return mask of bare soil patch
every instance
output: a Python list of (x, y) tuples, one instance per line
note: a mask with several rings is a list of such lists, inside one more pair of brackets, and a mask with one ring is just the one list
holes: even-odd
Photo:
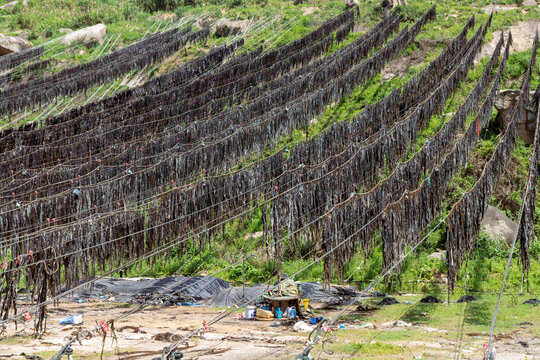
[[(507, 38), (509, 30), (512, 34), (513, 43), (511, 47), (511, 51), (516, 52), (521, 52), (530, 49), (532, 46), (537, 26), (537, 22), (533, 20), (529, 20), (527, 21), (522, 21), (512, 26), (506, 31), (504, 33), (505, 41)], [(493, 34), (493, 40), (483, 45), (475, 60), (477, 62), (482, 58), (486, 56), (490, 56), (495, 48), (503, 31), (495, 31)]]

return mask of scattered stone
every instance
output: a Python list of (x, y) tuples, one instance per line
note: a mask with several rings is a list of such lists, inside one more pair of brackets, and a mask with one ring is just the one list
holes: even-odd
[(359, 1), (357, 0), (345, 0), (345, 4), (347, 8), (352, 8), (358, 5), (359, 5)]
[(485, 12), (483, 13), (489, 14), (493, 12), (495, 13), (507, 11), (516, 9), (516, 5), (503, 5), (495, 4), (491, 4), (489, 5), (484, 7), (481, 9)]
[(18, 3), (18, 1), (14, 1), (5, 4), (1, 6), (0, 7), (1, 10), (13, 10), (14, 8)]
[(384, 306), (388, 305), (399, 304), (399, 301), (392, 297), (385, 297), (384, 299), (380, 301), (378, 305)]
[(305, 7), (301, 9), (304, 16), (310, 15), (315, 12), (318, 8), (316, 7)]
[(150, 17), (150, 19), (154, 19), (157, 21), (171, 21), (176, 19), (177, 15), (174, 13), (161, 13), (163, 14), (158, 14)]
[(260, 232), (250, 233), (246, 234), (244, 238), (245, 241), (252, 239), (254, 239), (261, 238), (264, 234), (264, 232), (262, 231), (258, 231)]
[(470, 295), (466, 295), (461, 297), (460, 298), (457, 302), (458, 303), (462, 303), (475, 301), (479, 300), (474, 296)]
[(196, 28), (200, 30), (201, 30), (208, 27), (211, 23), (214, 20), (211, 18), (208, 18), (204, 19), (199, 19), (192, 25)]
[(506, 241), (507, 244), (511, 245), (515, 232), (517, 228), (517, 224), (510, 220), (506, 215), (496, 208), (490, 205), (489, 205), (481, 222), (481, 227), (491, 238), (500, 240), (502, 241)]
[(215, 34), (220, 37), (226, 37), (232, 35), (234, 35), (246, 30), (250, 22), (249, 20), (242, 20), (234, 21), (226, 18), (222, 18), (216, 23), (215, 30)]
[(383, 323), (377, 327), (382, 328), (392, 328), (399, 327), (401, 328), (406, 327), (410, 327), (414, 326), (412, 324), (401, 320), (396, 320), (398, 321), (392, 321)]
[(106, 25), (100, 23), (96, 25), (85, 28), (66, 34), (63, 39), (59, 40), (62, 44), (69, 45), (74, 42), (84, 43), (89, 41), (94, 40), (100, 44), (102, 44), (105, 36), (107, 28)]
[(536, 299), (532, 298), (534, 299), (530, 299), (524, 302), (523, 304), (527, 304), (536, 305), (534, 306), (540, 305), (540, 300)]
[(442, 301), (435, 297), (430, 295), (430, 296), (425, 297), (419, 301), (422, 303), (442, 303)]
[(428, 256), (428, 259), (435, 259), (442, 260), (446, 259), (446, 250), (440, 250), (438, 251), (433, 253)]
[(8, 54), (14, 52), (19, 52), (23, 51), (32, 47), (32, 44), (27, 40), (22, 37), (18, 36), (7, 36), (3, 34), (0, 34), (0, 56)]
[(299, 321), (294, 324), (293, 329), (296, 332), (308, 332), (313, 330), (313, 327), (312, 327), (303, 321)]
[(423, 312), (423, 313), (418, 314), (422, 316), (424, 317), (428, 317), (428, 313)]

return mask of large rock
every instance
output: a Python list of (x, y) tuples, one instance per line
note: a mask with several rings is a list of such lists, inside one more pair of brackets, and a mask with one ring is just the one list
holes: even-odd
[(101, 44), (103, 43), (103, 40), (106, 34), (107, 27), (103, 24), (98, 24), (93, 26), (81, 29), (67, 34), (62, 38), (61, 43), (64, 44), (69, 45), (74, 42), (84, 43), (93, 40)]
[(5, 10), (13, 10), (14, 8), (18, 3), (18, 1), (14, 1), (5, 4), (1, 6), (0, 5), (0, 9)]
[[(498, 112), (497, 119), (500, 128), (504, 129), (511, 120), (512, 113), (520, 92), (519, 90), (501, 90), (497, 97), (494, 105)], [(517, 132), (519, 137), (527, 144), (532, 144), (534, 139), (535, 125), (535, 109), (526, 106), (519, 109), (519, 115)]]
[(496, 208), (492, 206), (488, 206), (483, 219), (481, 222), (481, 227), (491, 238), (506, 241), (510, 246), (513, 241), (514, 236), (517, 229), (517, 224), (510, 220), (506, 215)]
[[(19, 2), (20, 1), (14, 1), (7, 3), (1, 6), (0, 5), (0, 9), (5, 10), (13, 10), (15, 7)], [(22, 2), (24, 6), (27, 6), (27, 0), (23, 0), (23, 2)]]
[(14, 52), (20, 52), (32, 47), (32, 44), (27, 40), (21, 37), (5, 36), (7, 35), (0, 34), (0, 55), (5, 55)]
[(428, 256), (428, 259), (432, 259), (445, 260), (446, 258), (446, 250), (438, 250), (438, 251), (433, 253)]
[(536, 5), (537, 5), (535, 0), (525, 0), (522, 4), (522, 6), (529, 7), (536, 7)]
[(193, 25), (196, 28), (200, 30), (201, 30), (208, 27), (213, 21), (213, 19), (211, 18), (207, 18), (203, 19), (197, 19)]
[(234, 21), (226, 18), (222, 18), (216, 23), (215, 28), (215, 35), (222, 37), (226, 37), (230, 35), (234, 35), (246, 30), (250, 22), (249, 20), (242, 20)]
[(359, 5), (359, 1), (357, 0), (345, 0), (345, 4), (347, 8), (352, 8), (358, 5)]

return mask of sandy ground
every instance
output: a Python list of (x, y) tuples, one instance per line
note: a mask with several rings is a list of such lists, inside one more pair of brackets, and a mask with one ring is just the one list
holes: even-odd
[[(49, 309), (48, 327), (45, 335), (39, 340), (29, 336), (32, 332), (33, 321), (15, 330), (13, 325), (7, 328), (0, 341), (0, 359), (25, 359), (19, 354), (37, 355), (49, 360), (78, 330), (86, 329), (92, 332), (92, 338), (73, 345), (74, 359), (99, 359), (104, 338), (95, 330), (97, 322), (117, 317), (135, 308), (119, 304), (93, 302), (80, 304), (63, 301), (58, 307)], [(184, 359), (256, 359), (260, 358), (289, 359), (296, 357), (307, 343), (307, 333), (293, 333), (293, 322), (282, 321), (280, 327), (272, 327), (273, 321), (261, 321), (237, 319), (232, 315), (211, 326), (209, 332), (202, 337), (192, 338), (187, 348), (183, 348)], [(163, 348), (190, 331), (201, 326), (204, 320), (209, 321), (223, 314), (223, 310), (204, 307), (157, 307), (153, 306), (142, 310), (114, 323), (117, 342), (109, 334), (103, 347), (104, 359), (153, 359), (159, 356)], [(345, 320), (339, 322), (354, 330), (334, 330), (334, 334), (340, 331), (347, 336), (339, 336), (334, 339), (334, 344), (355, 343), (360, 336), (371, 338), (367, 343), (376, 343), (379, 335), (394, 331), (419, 331), (425, 333), (425, 339), (421, 341), (411, 340), (399, 336), (394, 340), (385, 342), (405, 349), (400, 353), (385, 355), (380, 357), (357, 354), (355, 358), (386, 359), (480, 359), (482, 346), (487, 340), (487, 334), (467, 333), (414, 325), (403, 321), (375, 323), (367, 328), (356, 328), (358, 323)], [(497, 359), (520, 360), (540, 359), (540, 340), (531, 335), (527, 327), (497, 337)], [(78, 326), (58, 324), (60, 318), (77, 313), (84, 313), (84, 323)], [(345, 353), (335, 353), (334, 355), (321, 354), (321, 359), (342, 359)], [(332, 317), (338, 310), (330, 310), (323, 315)], [(313, 354), (317, 356), (321, 350), (317, 349)]]

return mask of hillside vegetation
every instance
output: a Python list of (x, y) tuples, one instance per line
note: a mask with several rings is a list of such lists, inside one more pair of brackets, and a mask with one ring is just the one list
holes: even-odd
[[(267, 40), (265, 47), (277, 47), (300, 37), (345, 9), (342, 1), (305, 1), (297, 6), (291, 1), (269, 0), (138, 0), (118, 1), (29, 0), (27, 7), (20, 2), (13, 10), (1, 10), (0, 32), (10, 35), (25, 34), (35, 46), (61, 35), (61, 28), (76, 29), (100, 23), (107, 24), (107, 37), (118, 38), (115, 49), (139, 40), (150, 28), (164, 27), (175, 19), (195, 19), (203, 17), (210, 23), (223, 17), (235, 20), (248, 20), (259, 25), (261, 30), (253, 35), (255, 40)], [(292, 135), (280, 140), (276, 148), (260, 156), (266, 156), (274, 151), (291, 146), (307, 135), (315, 136), (334, 123), (343, 121), (358, 113), (367, 105), (381, 99), (422, 69), (431, 60), (457, 35), (468, 18), (474, 14), (479, 24), (487, 19), (491, 2), (486, 0), (437, 2), (437, 19), (426, 26), (417, 39), (402, 55), (400, 64), (393, 63), (383, 72), (330, 108), (306, 129), (298, 130)], [(158, 276), (179, 273), (186, 275), (209, 274), (227, 268), (220, 276), (235, 283), (242, 282), (242, 265), (230, 266), (238, 254), (248, 254), (262, 244), (260, 214), (254, 213), (251, 219), (227, 224), (217, 241), (199, 242), (195, 238), (179, 257), (174, 250), (154, 268), (146, 268), (147, 264), (129, 269), (128, 275)], [(462, 289), (489, 292), (498, 290), (509, 248), (506, 244), (481, 233), (476, 251), (461, 270), (459, 284)], [(443, 284), (446, 271), (446, 261), (428, 258), (429, 254), (444, 248), (444, 227), (432, 233), (419, 251), (405, 261), (401, 269), (402, 281), (396, 286), (405, 291), (441, 292), (446, 290)], [(530, 148), (519, 142), (512, 158), (511, 165), (504, 174), (490, 202), (516, 221), (529, 162)], [(446, 197), (445, 210), (449, 211), (453, 201), (473, 186), (497, 142), (498, 128), (493, 120), (490, 127), (484, 132), (470, 162), (453, 180)], [(520, 1), (505, 0), (496, 3), (509, 9), (495, 15), (485, 42), (493, 41), (494, 33), (526, 21), (539, 21), (539, 8), (520, 8)], [(139, 75), (143, 81), (167, 72), (223, 43), (223, 38), (212, 36), (204, 43), (190, 45), (186, 51), (177, 53)], [(351, 263), (346, 266), (344, 276), (333, 281), (357, 281), (359, 285), (372, 279), (382, 267), (380, 238), (371, 255), (365, 259), (360, 250)], [(86, 62), (102, 47), (99, 43), (69, 48), (39, 74), (53, 73), (66, 67)], [(333, 47), (329, 53), (351, 42), (380, 20), (382, 11), (380, 1), (360, 1), (361, 22), (342, 44)], [(311, 262), (314, 257), (306, 243), (284, 243), (284, 268), (291, 274)], [(531, 54), (529, 50), (511, 54), (501, 87), (517, 89)], [(265, 256), (258, 256), (245, 263), (246, 280), (251, 283), (265, 281), (275, 270), (276, 263)], [(448, 103), (443, 113), (453, 113), (470, 92), (487, 61), (485, 57), (471, 72), (468, 79)], [(409, 0), (407, 5), (395, 10), (405, 18), (402, 27), (415, 21), (430, 5), (427, 1)], [(540, 242), (531, 245), (532, 267), (529, 278), (530, 292), (540, 292)], [(507, 288), (507, 292), (519, 292), (523, 285), (516, 250)], [(416, 150), (441, 127), (447, 117), (433, 116), (416, 144)], [(320, 281), (323, 277), (323, 264), (319, 263), (298, 274), (299, 279)], [(540, 62), (537, 62), (532, 72), (531, 89), (535, 89), (540, 81)], [(40, 120), (39, 110), (23, 117), (18, 123)], [(540, 210), (536, 209), (536, 234), (540, 236)], [(76, 100), (71, 106), (86, 102), (87, 96)], [(274, 26), (264, 27), (271, 19), (277, 19)], [(4, 122), (13, 122), (14, 117), (5, 117)], [(126, 89), (125, 83), (114, 91)], [(101, 91), (97, 86), (87, 92)], [(250, 166), (249, 161), (236, 167)], [(277, 27), (280, 36), (274, 36)]]

